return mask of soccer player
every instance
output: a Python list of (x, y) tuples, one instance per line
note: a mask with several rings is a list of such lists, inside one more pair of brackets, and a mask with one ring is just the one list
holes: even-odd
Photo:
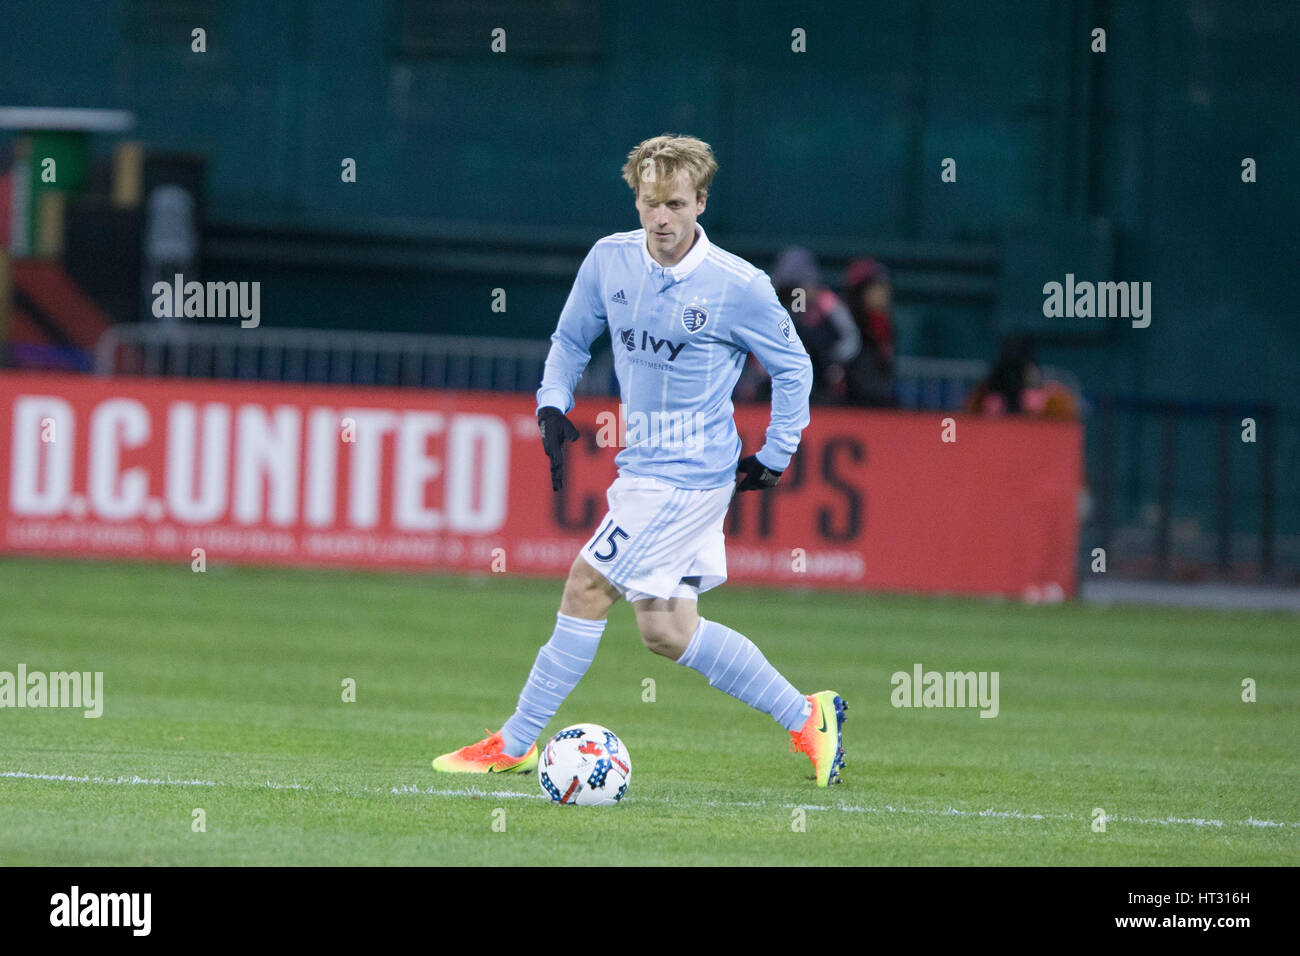
[[(771, 665), (750, 638), (698, 614), (697, 595), (726, 581), (723, 521), (734, 493), (773, 489), (796, 450), (800, 434), (809, 421), (811, 362), (765, 272), (712, 244), (698, 223), (717, 165), (709, 145), (695, 137), (664, 135), (645, 140), (628, 155), (622, 176), (635, 194), (642, 229), (600, 238), (583, 261), (554, 333), (537, 399), (539, 425), (555, 491), (563, 486), (564, 444), (580, 434), (565, 414), (574, 406), (573, 391), (590, 358), (590, 346), (608, 327), (627, 425), (626, 445), (617, 456), (618, 476), (607, 491), (608, 511), (571, 566), (552, 636), (539, 652), (512, 715), (496, 734), (433, 760), (434, 770), (449, 772), (535, 772), (538, 760), (537, 740), (593, 660), (611, 607), (621, 595), (633, 606), (640, 635), (648, 649), (702, 673), (712, 686), (771, 716), (790, 732), (791, 750), (811, 757), (818, 787), (839, 781), (846, 704), (833, 690), (804, 696)], [(772, 414), (763, 447), (743, 459), (730, 396), (750, 351), (760, 360), (772, 379)]]

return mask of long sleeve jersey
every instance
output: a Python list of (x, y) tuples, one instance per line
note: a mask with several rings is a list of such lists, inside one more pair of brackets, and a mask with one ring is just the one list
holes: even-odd
[(590, 346), (607, 327), (610, 334), (625, 423), (625, 445), (615, 459), (620, 474), (653, 477), (680, 488), (715, 488), (733, 482), (741, 449), (731, 396), (749, 352), (755, 355), (772, 378), (772, 416), (758, 458), (767, 468), (785, 470), (809, 421), (812, 365), (790, 318), (778, 300), (768, 275), (744, 260), (713, 245), (697, 223), (697, 241), (678, 264), (665, 269), (648, 254), (644, 229), (604, 236), (592, 248), (582, 263), (554, 333), (537, 399), (539, 407), (554, 406), (567, 413), (573, 407), (573, 391), (590, 358)]

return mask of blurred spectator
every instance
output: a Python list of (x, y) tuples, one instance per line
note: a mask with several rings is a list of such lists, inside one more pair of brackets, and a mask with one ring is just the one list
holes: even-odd
[(154, 316), (153, 307), (156, 296), (153, 291), (155, 283), (161, 281), (170, 285), (175, 274), (182, 274), (186, 280), (197, 280), (198, 226), (196, 222), (196, 203), (192, 194), (179, 185), (167, 184), (155, 188), (148, 196), (144, 229), (142, 284), (141, 309), (142, 321), (172, 324), (187, 321), (182, 315)]
[(1072, 393), (1061, 383), (1044, 379), (1037, 363), (1033, 340), (1027, 337), (1018, 335), (1005, 338), (998, 358), (987, 378), (973, 389), (964, 403), (964, 411), (987, 415), (1024, 414), (1053, 419), (1078, 419), (1078, 405)]
[(798, 334), (812, 361), (814, 376), (811, 402), (817, 404), (843, 402), (847, 396), (846, 369), (858, 355), (862, 340), (848, 308), (821, 280), (821, 273), (814, 255), (802, 247), (789, 247), (782, 251), (772, 271), (772, 282), (778, 297), (793, 319)]
[(846, 399), (848, 403), (861, 406), (890, 407), (895, 406), (895, 340), (892, 313), (892, 283), (889, 270), (873, 258), (854, 259), (847, 267), (845, 277), (845, 295), (862, 344), (859, 353), (846, 369)]

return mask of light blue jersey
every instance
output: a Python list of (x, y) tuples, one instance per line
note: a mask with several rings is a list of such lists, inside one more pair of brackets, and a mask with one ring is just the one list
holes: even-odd
[(539, 407), (554, 406), (567, 413), (574, 405), (573, 391), (590, 359), (590, 345), (609, 328), (626, 424), (626, 447), (615, 457), (620, 474), (653, 477), (679, 488), (708, 489), (733, 483), (742, 445), (734, 423), (731, 395), (751, 351), (772, 377), (772, 415), (758, 459), (771, 470), (786, 469), (808, 422), (812, 366), (790, 318), (778, 300), (768, 275), (740, 258), (713, 245), (697, 223), (697, 241), (680, 263), (665, 269), (648, 254), (644, 229), (607, 236), (594, 245), (582, 264), (555, 331), (537, 398)]

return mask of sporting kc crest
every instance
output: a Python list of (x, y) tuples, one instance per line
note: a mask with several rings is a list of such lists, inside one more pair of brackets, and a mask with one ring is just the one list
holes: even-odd
[(684, 309), (681, 320), (685, 330), (689, 333), (694, 334), (705, 326), (708, 320), (708, 312), (702, 305), (690, 304)]

